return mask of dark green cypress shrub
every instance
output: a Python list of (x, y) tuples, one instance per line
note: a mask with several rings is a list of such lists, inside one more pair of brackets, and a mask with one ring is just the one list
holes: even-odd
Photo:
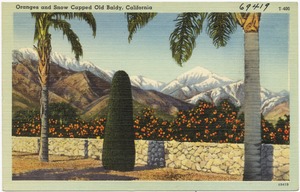
[(135, 157), (134, 131), (133, 124), (133, 106), (131, 88), (130, 80), (126, 72), (122, 71), (117, 71), (113, 77), (109, 100), (107, 121), (104, 134), (104, 138), (102, 158), (103, 167), (107, 170), (130, 171), (134, 169)]

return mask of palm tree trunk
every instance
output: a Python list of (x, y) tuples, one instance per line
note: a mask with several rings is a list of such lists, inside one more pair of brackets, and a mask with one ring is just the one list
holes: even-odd
[(49, 102), (48, 95), (48, 87), (50, 75), (49, 73), (50, 69), (50, 65), (51, 43), (51, 35), (46, 32), (45, 31), (45, 36), (39, 40), (38, 45), (37, 51), (39, 56), (39, 63), (38, 70), (39, 78), (41, 86), (40, 110), (41, 126), (40, 147), (39, 156), (39, 160), (42, 162), (48, 162), (49, 160), (48, 149), (48, 134), (49, 130), (48, 119), (48, 106)]
[(261, 114), (260, 109), (261, 105), (260, 92), (260, 85), (259, 62), (259, 32), (246, 32), (244, 37), (245, 61), (245, 100), (244, 106), (245, 108), (245, 137), (244, 141), (245, 151), (244, 176), (243, 181), (257, 181), (262, 179), (261, 172)]
[(41, 124), (41, 134), (40, 143), (39, 160), (43, 162), (47, 162), (49, 161), (48, 156), (48, 131), (49, 128), (48, 123), (48, 101), (49, 103), (48, 96), (48, 88), (47, 83), (46, 85), (42, 85), (41, 95), (40, 104), (41, 110), (40, 108)]

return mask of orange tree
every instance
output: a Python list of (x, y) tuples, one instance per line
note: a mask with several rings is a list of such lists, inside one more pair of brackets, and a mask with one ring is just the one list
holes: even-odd
[[(244, 114), (239, 115), (239, 108), (230, 103), (230, 101), (226, 100), (221, 102), (216, 106), (201, 100), (193, 109), (185, 111), (179, 111), (173, 121), (164, 120), (156, 116), (155, 111), (150, 108), (145, 108), (138, 113), (133, 122), (134, 131), (135, 135), (135, 139), (152, 140), (163, 140), (167, 141), (174, 140), (184, 142), (206, 142), (229, 143), (242, 143), (244, 139)], [(59, 119), (54, 118), (49, 120), (49, 137), (56, 137), (79, 138), (102, 138), (106, 124), (106, 118), (100, 118), (90, 121), (85, 121), (80, 119), (76, 119), (71, 123), (65, 124), (61, 124)], [(289, 116), (279, 119), (275, 127), (262, 116), (261, 126), (263, 143), (280, 144), (289, 144), (290, 121)], [(39, 136), (41, 127), (38, 112), (32, 111), (19, 111), (14, 114), (13, 121), (13, 130), (12, 134), (16, 136)]]
[(177, 117), (174, 121), (174, 131), (179, 139), (179, 140), (184, 141), (216, 142), (242, 142), (243, 138), (243, 121), (237, 117), (238, 112), (238, 108), (226, 101), (220, 103), (219, 108), (210, 103), (204, 101), (200, 101), (197, 106), (193, 109), (186, 111), (180, 111)]
[(279, 118), (278, 123), (277, 121), (275, 129), (276, 134), (276, 138), (275, 143), (289, 144), (289, 140), (290, 126), (290, 116), (286, 114), (284, 118)]

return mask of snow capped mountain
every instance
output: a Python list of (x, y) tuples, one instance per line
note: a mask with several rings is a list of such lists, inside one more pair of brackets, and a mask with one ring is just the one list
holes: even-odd
[(198, 94), (187, 100), (186, 101), (190, 103), (196, 104), (199, 100), (203, 100), (208, 102), (212, 102), (218, 104), (220, 100), (224, 99), (228, 99), (234, 104), (238, 106), (240, 106), (243, 98), (244, 96), (243, 90), (243, 86), (244, 86), (242, 81), (240, 81), (228, 85), (209, 90), (210, 91), (203, 92)]
[[(56, 64), (66, 69), (78, 72), (81, 71), (88, 71), (101, 78), (109, 82), (111, 82), (113, 76), (116, 71), (112, 70), (103, 70), (96, 66), (92, 63), (88, 61), (78, 61), (74, 58), (67, 57), (61, 54), (56, 52), (52, 52), (51, 55), (51, 61)], [(160, 91), (165, 85), (165, 83), (154, 80), (141, 76), (133, 76), (131, 77), (130, 77), (132, 85), (140, 88), (146, 90), (153, 90)], [(38, 61), (38, 57), (37, 53), (34, 49), (28, 48), (21, 48), (21, 49), (13, 51), (13, 64), (16, 64), (25, 59), (34, 60), (34, 61)]]
[[(233, 83), (204, 92), (198, 94), (191, 98), (187, 100), (186, 101), (190, 103), (195, 104), (200, 100), (203, 100), (209, 102), (215, 103), (217, 105), (223, 100), (228, 98), (231, 102), (237, 106), (241, 106), (243, 104), (244, 100), (244, 85), (243, 81), (239, 81), (234, 83)], [(284, 91), (277, 93), (272, 92), (264, 88), (261, 88), (261, 108), (262, 112), (264, 115), (270, 111), (276, 106), (284, 102), (289, 102), (289, 93), (285, 91)]]
[(14, 64), (20, 63), (23, 60), (27, 59), (28, 60), (32, 60), (37, 61), (38, 59), (38, 55), (34, 49), (28, 48), (22, 48), (18, 50), (13, 50), (12, 57), (13, 61), (13, 65)]
[[(162, 90), (163, 93), (168, 94), (174, 97), (185, 101), (189, 103), (196, 104), (200, 100), (211, 102), (217, 105), (224, 99), (228, 99), (237, 106), (242, 106), (244, 101), (244, 82), (242, 81), (235, 82), (228, 78), (220, 76), (211, 72), (204, 68), (200, 67), (196, 67), (196, 68), (184, 73), (166, 85)], [(263, 114), (265, 114), (272, 110), (274, 107), (284, 102), (289, 102), (289, 94), (286, 90), (278, 93), (271, 92), (271, 91), (261, 87), (261, 109)]]
[[(201, 67), (197, 67), (180, 75), (175, 79), (168, 83), (165, 83), (141, 76), (130, 76), (131, 84), (134, 86), (144, 90), (154, 90), (195, 105), (199, 100), (203, 100), (217, 104), (224, 99), (228, 99), (235, 105), (240, 106), (243, 104), (244, 94), (244, 85), (243, 81), (234, 82), (233, 80), (213, 73), (206, 69)], [(56, 64), (66, 69), (74, 71), (88, 71), (110, 83), (115, 72), (114, 70), (104, 70), (99, 68), (89, 61), (77, 61), (76, 59), (70, 58), (56, 52), (51, 53), (51, 59), (52, 63)], [(286, 91), (275, 93), (264, 88), (261, 88), (261, 109), (263, 114), (266, 114), (274, 108), (282, 103), (289, 103), (289, 93)], [(23, 59), (29, 60), (38, 61), (38, 56), (35, 50), (30, 48), (24, 48), (13, 51), (13, 65), (20, 64)]]
[(219, 76), (202, 67), (197, 67), (193, 69), (184, 73), (176, 78), (176, 80), (182, 84), (186, 85), (187, 86), (198, 84), (199, 84), (199, 82), (207, 81), (207, 80), (223, 82), (231, 81), (233, 80), (227, 79), (229, 78)]
[[(92, 63), (88, 61), (78, 61), (74, 58), (72, 58), (68, 57), (56, 52), (52, 52), (51, 55), (51, 62), (56, 64), (66, 69), (74, 71), (88, 71), (101, 78), (109, 82), (111, 82), (111, 72), (109, 71), (105, 71), (99, 68)], [(35, 60), (33, 61), (38, 61), (38, 56), (35, 50), (30, 48), (21, 48), (21, 49), (13, 51), (13, 64), (19, 63), (19, 61), (26, 59)]]
[(116, 71), (114, 70), (102, 70), (110, 77), (111, 81)]
[(262, 113), (265, 114), (269, 112), (275, 107), (280, 104), (285, 102), (289, 103), (289, 93), (285, 91), (281, 91), (283, 92), (276, 93), (272, 93), (272, 95), (264, 100), (262, 100), (262, 105), (261, 110), (262, 108)]
[(200, 92), (204, 92), (212, 89), (232, 83), (234, 82), (230, 79), (225, 77), (219, 76), (211, 72), (204, 68), (200, 67), (196, 67), (196, 68), (184, 73), (176, 78), (176, 79), (167, 84), (162, 90), (161, 92), (167, 94), (168, 94), (179, 99), (181, 99), (185, 100), (190, 98), (200, 93)]
[(139, 75), (140, 76), (132, 76), (130, 77), (131, 83), (133, 86), (146, 90), (151, 90), (160, 91), (165, 85), (165, 83), (158, 81), (147, 78)]

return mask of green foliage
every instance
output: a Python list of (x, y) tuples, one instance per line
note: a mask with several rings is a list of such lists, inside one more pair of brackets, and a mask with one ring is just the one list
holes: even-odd
[[(243, 143), (244, 137), (244, 115), (243, 113), (238, 116), (240, 108), (235, 106), (227, 100), (220, 102), (219, 106), (215, 106), (210, 103), (201, 100), (193, 109), (186, 111), (179, 111), (174, 119), (169, 120), (159, 117), (155, 110), (148, 108), (143, 108), (135, 115), (133, 124), (135, 139), (152, 140), (162, 140), (169, 141), (174, 140), (182, 142), (205, 142), (228, 143)], [(49, 137), (80, 138), (103, 138), (104, 132), (106, 128), (106, 117), (88, 121), (77, 119), (68, 124), (60, 124), (59, 119), (49, 119)], [(261, 125), (262, 133), (262, 143), (277, 144), (289, 144), (290, 122), (290, 116), (286, 116), (278, 120), (275, 126), (262, 117)], [(13, 119), (13, 127), (12, 134), (15, 136), (39, 136), (41, 126), (38, 111), (33, 110), (31, 111), (19, 111), (14, 114)]]
[[(172, 56), (181, 67), (183, 63), (188, 61), (192, 55), (194, 49), (196, 45), (196, 39), (202, 30), (205, 19), (207, 19), (207, 26), (206, 30), (208, 35), (213, 40), (213, 44), (217, 47), (224, 47), (230, 39), (230, 35), (236, 31), (237, 25), (237, 21), (236, 17), (234, 13), (180, 13), (174, 21), (176, 22), (175, 29), (171, 34), (169, 39), (170, 41), (170, 49), (172, 52)], [(157, 13), (127, 13), (128, 30), (129, 34), (128, 40), (131, 41), (134, 33), (139, 29), (143, 27), (156, 16)]]
[(142, 28), (158, 14), (156, 13), (126, 13), (127, 20), (128, 24), (128, 30), (129, 34), (128, 39), (129, 43), (132, 40), (133, 34), (137, 32), (137, 30)]
[(102, 161), (104, 168), (108, 170), (129, 171), (133, 170), (135, 161), (135, 147), (134, 140), (133, 117), (133, 106), (131, 88), (130, 80), (126, 72), (122, 71), (118, 71), (114, 75), (110, 92), (109, 105), (106, 127), (105, 129), (103, 146)]
[(230, 35), (235, 31), (237, 26), (236, 22), (235, 17), (232, 13), (210, 13), (208, 16), (207, 21), (208, 19), (207, 32), (209, 36), (209, 37), (213, 39), (213, 43), (217, 48), (226, 46), (226, 45), (230, 38)]
[[(100, 119), (89, 121), (88, 122), (80, 119), (73, 119), (73, 123), (65, 124), (60, 124), (58, 120), (54, 119), (49, 119), (48, 123), (49, 125), (49, 137), (68, 138), (101, 138), (103, 137), (106, 120), (106, 118), (100, 118)], [(17, 118), (13, 119), (12, 136), (24, 136), (35, 137), (40, 136), (41, 130), (41, 120), (38, 114), (30, 120), (26, 121), (17, 121)]]
[(72, 123), (79, 117), (77, 113), (77, 110), (69, 104), (67, 103), (61, 102), (59, 103), (53, 103), (49, 104), (49, 118), (52, 119), (58, 120), (60, 125)]
[[(187, 111), (179, 111), (176, 118), (172, 121), (163, 120), (156, 117), (153, 109), (145, 108), (136, 118), (134, 122), (135, 134), (137, 139), (165, 140), (168, 141), (173, 140), (185, 142), (185, 141), (194, 142), (206, 142), (229, 143), (243, 143), (244, 139), (244, 113), (238, 115), (240, 108), (235, 106), (228, 100), (223, 100), (217, 107), (212, 104), (204, 101), (199, 101), (195, 108)], [(277, 128), (275, 129), (273, 125), (262, 117), (261, 125), (262, 131), (262, 137), (263, 143), (280, 144), (288, 144), (289, 140), (289, 118), (278, 120), (278, 127), (285, 127), (285, 129), (281, 128)]]
[[(40, 132), (40, 119), (39, 112), (36, 110), (21, 110), (14, 113), (12, 119), (12, 135), (15, 136), (39, 136)], [(39, 126), (39, 130), (35, 129), (35, 128)]]
[(206, 142), (235, 143), (239, 143), (243, 141), (243, 121), (237, 117), (238, 112), (238, 108), (236, 107), (228, 101), (222, 101), (219, 106), (215, 106), (212, 104), (204, 101), (200, 101), (197, 106), (193, 109), (188, 111), (178, 113), (178, 118), (174, 122), (174, 126), (179, 134), (179, 138), (183, 138), (184, 141), (197, 141)]
[(136, 117), (135, 121), (134, 122), (135, 135), (136, 139), (155, 140), (174, 140), (172, 133), (171, 125), (169, 121), (161, 119), (156, 117), (153, 109), (148, 108), (144, 108)]
[[(94, 17), (92, 13), (70, 13), (72, 12), (64, 13), (60, 13), (54, 12), (56, 13), (31, 13), (32, 17), (36, 19), (35, 27), (34, 40), (37, 41), (35, 40), (41, 41), (44, 33), (48, 33), (49, 28), (52, 27), (56, 30), (61, 30), (71, 44), (71, 48), (74, 53), (77, 60), (79, 60), (79, 57), (83, 55), (83, 53), (82, 46), (78, 37), (74, 31), (72, 29), (70, 23), (65, 20), (75, 19), (84, 20), (92, 29), (94, 38), (96, 35), (96, 22)], [(51, 35), (50, 34), (47, 38), (51, 39)], [(42, 31), (45, 30), (47, 31)]]
[(196, 45), (196, 39), (201, 32), (202, 30), (202, 26), (205, 18), (207, 14), (205, 13), (180, 13), (175, 20), (176, 24), (174, 31), (171, 34), (169, 40), (170, 38), (170, 48), (172, 52), (172, 56), (175, 60), (180, 66), (190, 58), (194, 49)]
[(262, 130), (261, 132), (263, 143), (268, 144), (272, 144), (270, 143), (276, 144), (276, 140), (275, 135), (277, 134), (275, 129), (273, 125), (273, 124), (266, 120), (265, 119), (262, 115), (261, 117), (262, 125)]
[(284, 118), (279, 118), (278, 123), (277, 121), (275, 128), (276, 126), (276, 143), (278, 143), (289, 144), (289, 140), (290, 126), (290, 116), (286, 114)]
[(36, 110), (19, 110), (21, 111), (16, 111), (14, 114), (12, 118), (13, 124), (19, 121), (20, 122), (31, 122), (35, 120), (35, 119), (39, 114), (40, 113)]

